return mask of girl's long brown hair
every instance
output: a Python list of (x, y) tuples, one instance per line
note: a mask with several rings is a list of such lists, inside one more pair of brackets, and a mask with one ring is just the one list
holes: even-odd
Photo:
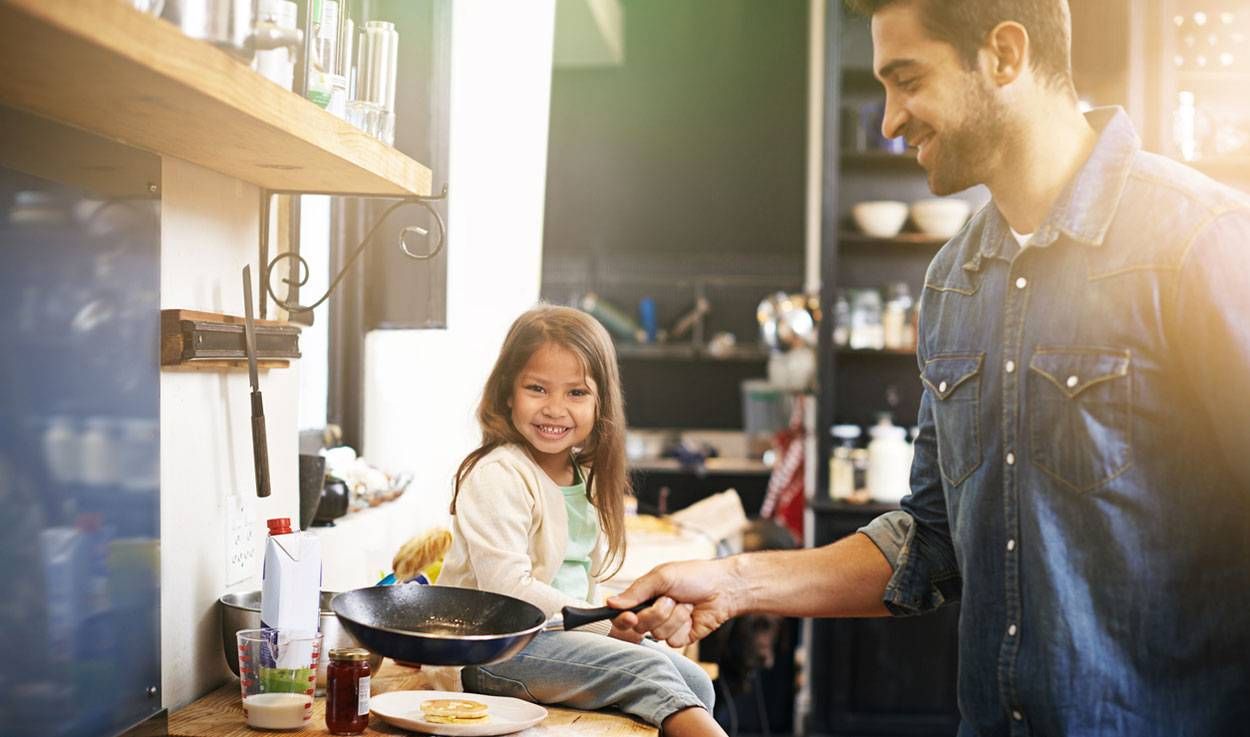
[(624, 499), (630, 490), (625, 454), (626, 423), (617, 358), (611, 338), (599, 322), (584, 312), (568, 307), (540, 305), (522, 314), (511, 326), (496, 362), (487, 380), (477, 414), (482, 433), (482, 444), (463, 460), (456, 473), (451, 513), (455, 515), (455, 503), (463, 480), (482, 458), (501, 445), (514, 444), (527, 448), (527, 441), (512, 424), (510, 402), (518, 376), (533, 354), (544, 345), (553, 344), (570, 351), (578, 357), (587, 376), (593, 380), (596, 390), (595, 424), (584, 445), (576, 454), (575, 461), (590, 468), (585, 481), (589, 500), (594, 507), (608, 544), (603, 567), (593, 573), (597, 577), (611, 568), (610, 578), (621, 568), (625, 554)]

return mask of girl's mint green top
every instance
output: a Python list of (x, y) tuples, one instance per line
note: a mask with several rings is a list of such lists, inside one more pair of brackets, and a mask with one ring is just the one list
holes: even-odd
[(574, 485), (560, 487), (564, 497), (568, 520), (568, 540), (563, 563), (554, 576), (551, 585), (563, 593), (582, 600), (587, 599), (590, 591), (590, 558), (598, 533), (597, 513), (587, 496), (585, 483), (580, 470), (575, 463), (574, 468)]

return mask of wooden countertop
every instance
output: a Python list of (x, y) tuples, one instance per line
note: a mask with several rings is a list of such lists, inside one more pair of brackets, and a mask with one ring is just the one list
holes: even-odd
[[(328, 734), (325, 724), (325, 699), (320, 697), (314, 700), (312, 721), (307, 729), (296, 731), (267, 731), (248, 728), (244, 719), (238, 682), (232, 681), (173, 714), (169, 717), (169, 734), (173, 737), (257, 737), (262, 734), (277, 737), (322, 737)], [(658, 729), (618, 712), (586, 711), (547, 706), (549, 716), (544, 722), (521, 733), (525, 737), (569, 737), (577, 735), (590, 735), (606, 737), (656, 737)], [(421, 670), (401, 666), (387, 659), (372, 680), (372, 692), (376, 694), (400, 690), (416, 690), (430, 688)], [(364, 735), (405, 735), (414, 733), (390, 725), (372, 715)]]

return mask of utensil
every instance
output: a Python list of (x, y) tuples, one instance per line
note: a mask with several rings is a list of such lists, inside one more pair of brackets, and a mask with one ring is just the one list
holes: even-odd
[[(222, 595), (219, 599), (220, 624), (224, 654), (230, 670), (237, 676), (239, 669), (235, 636), (239, 630), (260, 628), (261, 591), (255, 590)], [(342, 625), (330, 606), (331, 601), (338, 591), (320, 591), (319, 630), (323, 637), (322, 657), (318, 663), (317, 678), (317, 689), (323, 689), (325, 685), (328, 654), (333, 649), (357, 647), (362, 646)], [(383, 661), (382, 655), (370, 653), (369, 660), (372, 670), (376, 674)]]
[(238, 653), (241, 664), (240, 684), (243, 712), (248, 726), (259, 729), (298, 729), (311, 723), (314, 690), (312, 674), (320, 656), (323, 637), (320, 633), (296, 632), (278, 629), (249, 629), (236, 632)]
[(252, 428), (252, 435), (257, 497), (267, 497), (271, 494), (267, 452), (266, 431), (262, 396), (259, 388), (255, 338), (255, 330), (252, 301), (250, 270), (250, 265), (243, 268), (243, 287), (245, 314), (245, 342), (251, 390)]
[[(345, 628), (370, 651), (399, 661), (429, 665), (481, 665), (510, 659), (540, 632), (572, 629), (614, 617), (624, 611), (606, 607), (584, 609), (565, 607), (559, 615), (547, 620), (538, 607), (516, 598), (496, 593), (456, 587), (400, 584), (391, 586), (363, 588), (341, 593), (333, 598), (331, 606)], [(636, 606), (628, 611), (639, 612), (653, 604), (654, 600)]]

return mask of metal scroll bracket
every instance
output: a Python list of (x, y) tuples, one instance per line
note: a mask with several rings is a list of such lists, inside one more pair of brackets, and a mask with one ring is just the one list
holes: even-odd
[[(259, 262), (264, 265), (259, 276), (262, 300), (266, 293), (278, 307), (290, 313), (310, 312), (327, 300), (387, 219), (395, 210), (407, 205), (416, 205), (425, 209), (430, 213), (436, 226), (436, 234), (432, 236), (428, 229), (413, 225), (401, 228), (398, 238), (399, 249), (408, 257), (420, 261), (431, 260), (445, 248), (446, 228), (443, 218), (431, 203), (447, 199), (448, 188), (445, 184), (440, 194), (427, 197), (415, 195), (399, 197), (381, 195), (368, 197), (372, 199), (398, 199), (383, 212), (350, 254), (339, 273), (332, 279), (325, 293), (309, 306), (283, 300), (276, 294), (271, 278), (275, 268), (283, 258), (292, 261), (291, 272), (280, 282), (299, 287), (307, 282), (310, 270), (308, 263), (297, 251), (288, 251), (269, 258), (269, 226), (272, 197), (276, 194), (317, 194), (313, 192), (275, 190), (261, 190)], [(410, 234), (430, 238), (435, 243), (426, 253), (417, 253), (410, 249), (407, 240)]]

